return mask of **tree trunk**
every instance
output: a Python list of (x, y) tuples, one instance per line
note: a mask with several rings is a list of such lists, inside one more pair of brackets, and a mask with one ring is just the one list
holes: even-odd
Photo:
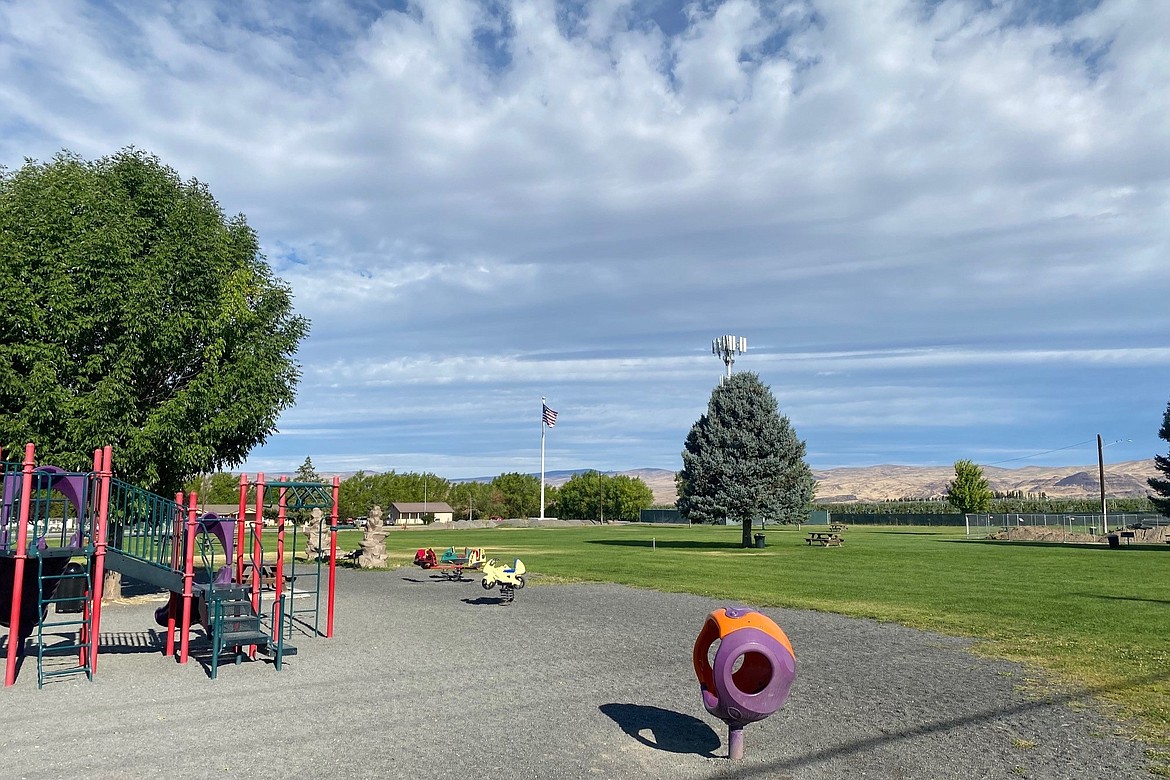
[(102, 599), (103, 603), (122, 598), (122, 576), (120, 572), (114, 571), (106, 571), (104, 574), (103, 597)]
[(753, 546), (752, 539), (752, 521), (750, 517), (743, 519), (742, 534), (742, 545), (745, 549)]

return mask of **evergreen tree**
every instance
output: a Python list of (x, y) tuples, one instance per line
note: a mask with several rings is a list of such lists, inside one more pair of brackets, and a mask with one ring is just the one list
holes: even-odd
[(956, 477), (948, 485), (946, 498), (948, 502), (961, 513), (984, 513), (989, 511), (994, 496), (980, 467), (971, 460), (958, 460), (954, 465)]
[(678, 476), (680, 514), (691, 523), (722, 522), (732, 519), (742, 521), (744, 547), (751, 546), (752, 521), (788, 523), (801, 521), (815, 493), (816, 482), (804, 458), (806, 450), (805, 443), (798, 439), (787, 417), (780, 415), (777, 403), (769, 388), (753, 372), (741, 372), (732, 376), (713, 390), (706, 413), (691, 428), (682, 455), (683, 469)]
[[(1156, 455), (1154, 459), (1155, 466), (1166, 478), (1159, 478), (1153, 477), (1148, 479), (1148, 483), (1158, 495), (1149, 498), (1159, 512), (1166, 516), (1170, 516), (1170, 456)], [(1168, 404), (1164, 416), (1162, 425), (1159, 431), (1159, 437), (1165, 441), (1170, 442), (1170, 404)]]
[(293, 477), (293, 481), (299, 482), (320, 483), (325, 481), (316, 471), (310, 457), (307, 456), (302, 464), (296, 471)]

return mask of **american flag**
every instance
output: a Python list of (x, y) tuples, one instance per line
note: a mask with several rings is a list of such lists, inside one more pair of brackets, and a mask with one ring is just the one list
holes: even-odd
[(542, 404), (542, 409), (543, 423), (549, 427), (549, 428), (554, 427), (557, 419), (557, 412), (549, 407), (545, 404)]

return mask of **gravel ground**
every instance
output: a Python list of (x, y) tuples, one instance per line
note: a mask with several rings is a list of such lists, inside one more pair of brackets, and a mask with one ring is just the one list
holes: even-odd
[(35, 658), (25, 664), (16, 686), (0, 692), (0, 776), (7, 778), (461, 778), (845, 778), (1148, 778), (1143, 745), (1119, 735), (1119, 729), (1082, 698), (1038, 686), (1019, 665), (979, 659), (968, 652), (969, 642), (890, 625), (805, 611), (765, 610), (789, 634), (797, 656), (797, 678), (785, 710), (746, 728), (745, 760), (728, 761), (726, 727), (703, 710), (690, 662), (691, 647), (707, 614), (725, 602), (604, 585), (530, 585), (507, 607), (473, 581), (448, 583), (411, 567), (388, 572), (341, 571), (334, 639), (294, 639), (299, 651), (278, 674), (267, 661), (223, 666), (214, 682), (198, 661), (182, 666), (161, 657), (151, 601), (111, 605), (103, 612), (102, 653), (94, 682), (69, 677), (37, 690)]

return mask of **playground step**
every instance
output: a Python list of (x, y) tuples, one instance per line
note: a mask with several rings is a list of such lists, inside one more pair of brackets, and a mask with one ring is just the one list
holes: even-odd
[(237, 631), (226, 631), (221, 634), (222, 644), (226, 647), (238, 645), (250, 645), (254, 644), (260, 647), (267, 647), (271, 639), (266, 632), (258, 630), (239, 630)]
[[(276, 649), (273, 643), (262, 647), (258, 647), (258, 653), (270, 657), (275, 657)], [(281, 653), (284, 657), (297, 655), (297, 648), (287, 643), (283, 644)]]

